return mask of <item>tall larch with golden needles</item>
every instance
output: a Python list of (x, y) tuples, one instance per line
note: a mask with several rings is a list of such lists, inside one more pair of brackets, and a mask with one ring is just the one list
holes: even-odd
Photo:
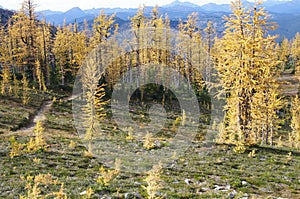
[(254, 144), (260, 141), (267, 144), (272, 141), (274, 135), (277, 127), (277, 119), (276, 112), (281, 106), (281, 102), (278, 96), (278, 84), (276, 80), (279, 75), (277, 67), (280, 63), (276, 58), (275, 47), (275, 42), (276, 36), (270, 36), (267, 31), (275, 28), (273, 23), (269, 22), (269, 18), (263, 7), (261, 6), (261, 2), (256, 2), (254, 7), (247, 9), (242, 5), (242, 1), (236, 0), (231, 4), (233, 14), (225, 18), (226, 22), (224, 36), (216, 42), (215, 49), (217, 49), (214, 55), (218, 72), (223, 89), (226, 95), (226, 102), (225, 131), (220, 135), (222, 142), (240, 145), (250, 144)]

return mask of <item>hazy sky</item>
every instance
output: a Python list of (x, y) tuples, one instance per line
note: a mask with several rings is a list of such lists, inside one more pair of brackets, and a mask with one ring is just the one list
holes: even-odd
[[(34, 1), (38, 6), (36, 10), (45, 10), (47, 9), (59, 11), (65, 11), (73, 7), (80, 7), (81, 9), (100, 8), (110, 8), (114, 7), (131, 8), (135, 8), (139, 6), (144, 4), (147, 6), (160, 5), (164, 5), (170, 3), (175, 0), (36, 0)], [(23, 0), (0, 0), (0, 4), (3, 8), (12, 9), (16, 10), (19, 9)], [(208, 3), (213, 2), (220, 4), (225, 3), (229, 3), (231, 0), (180, 0), (183, 1), (188, 1), (196, 4), (201, 5)]]

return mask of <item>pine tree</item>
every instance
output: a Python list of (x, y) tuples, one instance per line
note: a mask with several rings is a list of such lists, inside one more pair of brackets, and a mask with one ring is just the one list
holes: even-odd
[(101, 76), (101, 74), (97, 68), (98, 66), (96, 60), (96, 49), (91, 53), (95, 53), (85, 61), (83, 66), (80, 68), (80, 72), (85, 102), (82, 109), (83, 113), (84, 127), (86, 129), (86, 133), (84, 138), (88, 143), (88, 151), (92, 154), (92, 147), (91, 143), (93, 139), (94, 134), (99, 126), (98, 125), (100, 121), (98, 120), (102, 120), (106, 115), (105, 111), (103, 107), (109, 102), (105, 100), (105, 92), (104, 85), (97, 86)]
[(114, 14), (110, 16), (105, 14), (103, 10), (102, 10), (98, 16), (94, 19), (93, 28), (93, 35), (91, 39), (91, 47), (94, 48), (106, 41), (111, 35), (113, 31), (117, 31), (118, 25), (115, 25), (115, 14)]
[(300, 70), (300, 33), (298, 33), (294, 36), (296, 37), (292, 40), (292, 46), (291, 51), (293, 58), (294, 65), (295, 69), (295, 73), (300, 76), (299, 74)]
[(13, 76), (13, 91), (14, 97), (18, 98), (19, 96), (19, 82), (15, 74)]
[(134, 36), (132, 43), (133, 41), (135, 48), (136, 49), (132, 49), (135, 51), (135, 60), (134, 66), (138, 67), (137, 68), (136, 77), (136, 83), (138, 89), (140, 86), (139, 78), (141, 74), (141, 64), (143, 54), (141, 49), (142, 49), (146, 46), (143, 46), (143, 44), (145, 37), (145, 25), (146, 27), (144, 12), (144, 7), (140, 7), (137, 12), (136, 15), (131, 18), (131, 26)]
[(9, 42), (8, 37), (6, 33), (5, 29), (1, 24), (0, 26), (0, 39), (1, 37), (0, 44), (0, 65), (2, 66), (2, 70), (0, 76), (2, 80), (1, 83), (1, 94), (4, 95), (8, 95), (8, 92), (11, 85), (11, 76), (12, 78), (10, 66), (11, 57), (9, 53)]
[(11, 81), (11, 76), (9, 66), (5, 65), (2, 66), (4, 66), (2, 71), (1, 78), (2, 76), (1, 89), (1, 94), (4, 95), (8, 95), (8, 93)]
[(290, 44), (287, 38), (284, 38), (281, 43), (282, 44), (278, 45), (278, 49), (276, 50), (278, 53), (279, 60), (281, 61), (281, 70), (284, 70), (286, 65), (287, 65), (287, 63), (289, 59), (290, 53), (291, 55), (290, 48), (291, 50)]
[(298, 95), (292, 100), (291, 113), (292, 114), (291, 127), (292, 131), (290, 136), (291, 138), (292, 143), (291, 143), (293, 147), (299, 148), (300, 146), (300, 111), (300, 101)]
[(27, 105), (30, 101), (30, 95), (29, 90), (30, 92), (29, 83), (29, 82), (25, 73), (26, 72), (23, 72), (22, 85), (23, 85), (22, 92), (22, 101), (23, 105)]
[(39, 87), (39, 91), (40, 90), (46, 91), (47, 89), (44, 81), (44, 77), (42, 71), (41, 64), (39, 60), (37, 60), (36, 63), (36, 74), (38, 82)]
[[(295, 37), (292, 41), (291, 48), (291, 53), (292, 57), (293, 65), (295, 72), (295, 76), (300, 82), (300, 33), (296, 33)], [(298, 86), (298, 93), (300, 93), (300, 86)]]
[(198, 71), (199, 70), (202, 64), (201, 63), (201, 52), (199, 55), (199, 51), (201, 51), (202, 46), (202, 39), (200, 29), (197, 25), (198, 17), (197, 13), (192, 13), (185, 22), (181, 21), (179, 24), (179, 45), (180, 54), (185, 58), (184, 65), (184, 69), (180, 69), (186, 77), (190, 85), (193, 80), (199, 81), (201, 80), (198, 79), (202, 77), (195, 77), (196, 71), (193, 70), (193, 65), (197, 66)]
[(54, 48), (53, 50), (55, 57), (57, 68), (59, 72), (60, 77), (61, 81), (61, 85), (65, 85), (66, 78), (67, 74), (71, 72), (71, 62), (72, 58), (71, 57), (72, 49), (71, 42), (73, 35), (72, 31), (72, 27), (65, 24), (64, 24), (63, 28), (61, 28), (59, 26), (54, 43)]
[[(44, 20), (39, 23), (37, 35), (38, 53), (38, 58), (41, 65), (41, 71), (43, 76), (42, 76), (45, 82), (45, 86), (50, 86), (50, 65), (51, 59), (50, 57), (52, 52), (51, 52), (53, 47), (53, 43), (50, 24), (47, 24), (45, 20)], [(46, 88), (44, 87), (44, 91)]]
[(35, 12), (35, 8), (36, 6), (32, 0), (23, 0), (21, 11), (16, 14), (19, 18), (19, 20), (15, 24), (19, 34), (18, 36), (19, 42), (23, 43), (22, 44), (24, 54), (22, 55), (23, 59), (23, 63), (25, 67), (24, 71), (26, 71), (30, 76), (34, 80), (36, 80), (35, 61), (36, 63), (37, 55), (37, 44), (36, 40), (37, 36), (37, 18)]
[[(206, 27), (204, 30), (205, 35), (204, 42), (204, 48), (206, 49), (206, 53), (203, 55), (200, 50), (199, 53), (205, 60), (203, 72), (204, 75), (203, 76), (205, 81), (207, 82), (211, 82), (212, 79), (213, 63), (211, 59), (212, 49), (213, 51), (213, 46), (216, 35), (216, 30), (212, 22), (210, 21), (209, 20)], [(200, 64), (200, 61), (199, 62)]]
[(267, 34), (270, 29), (274, 29), (274, 24), (268, 21), (268, 16), (264, 10), (258, 1), (253, 8), (249, 9), (244, 8), (240, 0), (238, 0), (232, 3), (232, 10), (233, 14), (225, 18), (226, 22), (224, 36), (216, 42), (215, 49), (217, 49), (214, 55), (216, 62), (216, 66), (220, 80), (226, 94), (226, 102), (225, 131), (221, 137), (225, 138), (224, 143), (245, 144), (253, 144), (260, 141), (266, 144), (271, 143), (277, 127), (277, 121), (276, 111), (281, 107), (281, 103), (278, 97), (279, 91), (276, 79), (279, 75), (277, 67), (280, 62), (276, 60), (275, 47), (276, 47), (275, 36), (271, 36)]
[(147, 186), (143, 186), (147, 193), (148, 199), (152, 199), (159, 198), (158, 195), (158, 191), (162, 189), (163, 185), (162, 184), (162, 178), (161, 180), (162, 171), (163, 167), (161, 162), (160, 162), (156, 165), (154, 165), (152, 169), (148, 171), (147, 172), (147, 176), (144, 180), (147, 184)]
[(71, 37), (72, 51), (73, 53), (71, 62), (72, 66), (71, 64), (72, 75), (75, 77), (79, 68), (82, 64), (88, 52), (87, 36), (86, 35), (85, 31), (78, 32), (77, 28), (77, 24), (75, 22), (73, 29), (74, 28), (73, 33), (74, 31), (72, 39)]

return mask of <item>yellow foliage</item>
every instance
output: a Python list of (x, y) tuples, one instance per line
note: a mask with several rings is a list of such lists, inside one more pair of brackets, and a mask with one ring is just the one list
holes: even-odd
[(293, 157), (292, 156), (292, 152), (289, 152), (286, 157), (285, 163), (286, 162), (287, 163), (291, 161)]
[(76, 144), (72, 139), (69, 144), (69, 148), (74, 149), (76, 146)]
[(152, 169), (147, 172), (147, 176), (144, 180), (147, 184), (147, 186), (143, 186), (143, 188), (146, 190), (148, 197), (146, 198), (151, 199), (156, 199), (161, 197), (157, 196), (157, 192), (162, 188), (162, 182), (161, 178), (162, 170), (162, 164), (160, 161), (158, 165), (154, 165)]
[(186, 114), (184, 109), (183, 108), (182, 115), (182, 121), (181, 125), (184, 126), (185, 126), (186, 122)]
[(131, 131), (129, 131), (127, 137), (126, 135), (126, 140), (134, 140), (134, 139), (133, 135)]
[(234, 147), (233, 151), (236, 153), (241, 154), (245, 153), (246, 149), (245, 145), (239, 142), (240, 143), (236, 143), (238, 144)]
[(84, 151), (83, 153), (83, 157), (92, 158), (94, 157), (93, 153), (92, 153), (88, 151)]
[[(57, 180), (53, 179), (53, 176), (49, 174), (39, 174), (36, 176), (27, 176), (26, 178), (27, 184), (26, 182), (25, 188), (27, 191), (26, 195), (20, 195), (20, 199), (34, 199), (49, 198), (49, 197), (57, 199), (67, 199), (67, 195), (64, 191), (64, 184), (60, 182)], [(54, 191), (49, 193), (45, 195), (42, 195), (42, 189), (46, 189), (48, 192), (49, 185), (57, 185), (60, 184), (60, 187), (58, 191)], [(21, 179), (25, 180), (25, 179), (22, 175)]]
[(147, 132), (147, 134), (145, 136), (143, 145), (145, 149), (146, 148), (148, 150), (155, 148), (155, 145), (153, 137), (151, 133)]
[(98, 181), (96, 182), (104, 186), (109, 186), (110, 182), (115, 178), (116, 172), (117, 171), (111, 170), (107, 170), (102, 167), (99, 170), (100, 175), (97, 179), (96, 181)]
[(278, 147), (282, 147), (283, 146), (282, 137), (281, 135), (278, 139), (277, 145)]
[[(281, 63), (275, 51), (276, 47), (276, 36), (268, 35), (268, 31), (276, 28), (273, 23), (268, 21), (269, 17), (260, 4), (262, 2), (256, 2), (253, 8), (247, 8), (242, 5), (242, 1), (237, 0), (232, 2), (232, 14), (225, 18), (226, 22), (223, 37), (216, 40), (214, 48), (213, 55), (220, 80), (220, 84), (223, 88), (223, 94), (226, 95), (226, 106), (224, 107), (226, 114), (224, 120), (224, 129), (219, 137), (222, 138), (222, 142), (229, 144), (235, 144), (242, 141), (245, 145), (252, 145), (259, 142), (267, 144), (272, 144), (273, 139), (279, 126), (279, 120), (276, 113), (282, 106), (281, 98), (279, 96), (279, 85), (277, 81), (280, 74), (278, 66)], [(241, 149), (241, 146), (236, 147)]]
[(175, 117), (177, 118), (173, 121), (172, 125), (172, 129), (175, 133), (176, 129), (180, 123), (182, 119), (182, 117)]
[(25, 73), (23, 73), (23, 77), (22, 81), (23, 85), (22, 96), (22, 101), (23, 105), (27, 105), (30, 101), (31, 97), (30, 99), (29, 89), (30, 91), (29, 87), (29, 83)]
[(10, 141), (10, 146), (11, 150), (9, 156), (12, 158), (16, 156), (18, 156), (22, 154), (23, 153), (23, 149), (24, 149), (26, 145), (25, 144), (21, 144), (16, 141), (14, 136), (12, 136), (11, 138), (10, 136), (9, 143)]
[(27, 145), (27, 151), (29, 152), (33, 152), (37, 151), (41, 149), (46, 150), (46, 144), (45, 139), (43, 135), (44, 129), (41, 121), (38, 121), (34, 129), (35, 136), (34, 140), (32, 137), (30, 140), (28, 144)]
[(88, 188), (86, 191), (86, 198), (88, 199), (92, 198), (91, 197), (94, 193), (93, 189), (92, 188)]
[(292, 131), (290, 135), (290, 142), (291, 146), (298, 148), (300, 147), (300, 111), (300, 101), (298, 95), (292, 100), (291, 113), (292, 114), (291, 127)]
[(33, 160), (34, 163), (39, 164), (41, 161), (41, 159), (35, 158)]
[(121, 161), (118, 159), (116, 159), (115, 162), (115, 168), (112, 170), (106, 169), (102, 166), (99, 170), (99, 175), (97, 179), (96, 178), (97, 183), (101, 184), (103, 186), (109, 186), (110, 182), (120, 173), (121, 165)]
[(15, 137), (11, 137), (9, 141), (10, 143), (11, 150), (10, 153), (10, 157), (12, 158), (16, 156), (22, 155), (24, 153), (31, 153), (40, 150), (40, 149), (44, 150), (48, 149), (46, 147), (46, 143), (43, 135), (44, 127), (43, 129), (42, 124), (39, 120), (36, 125), (34, 130), (35, 134), (35, 138), (30, 138), (29, 142), (25, 144), (18, 143), (15, 139)]
[(249, 158), (255, 157), (256, 155), (256, 150), (255, 149), (251, 151), (248, 155)]

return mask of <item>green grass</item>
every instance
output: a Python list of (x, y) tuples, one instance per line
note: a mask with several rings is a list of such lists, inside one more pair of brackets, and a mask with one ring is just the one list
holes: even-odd
[[(289, 148), (253, 147), (248, 149), (245, 154), (235, 154), (231, 146), (219, 145), (211, 145), (201, 142), (194, 142), (183, 156), (164, 168), (162, 177), (164, 185), (160, 193), (167, 198), (228, 198), (232, 197), (239, 198), (246, 196), (258, 198), (265, 198), (270, 197), (297, 198), (300, 194), (300, 154), (294, 151), (291, 160), (288, 159)], [(123, 198), (129, 194), (133, 195), (137, 193), (143, 197), (147, 197), (143, 188), (145, 175), (122, 171), (106, 188), (96, 183), (99, 169), (102, 165), (99, 159), (84, 157), (83, 153), (86, 149), (77, 135), (72, 123), (71, 101), (63, 102), (56, 101), (46, 115), (45, 128), (48, 150), (31, 154), (26, 154), (10, 159), (9, 154), (9, 136), (2, 135), (0, 141), (1, 166), (0, 175), (0, 198), (15, 198), (26, 193), (25, 187), (26, 181), (20, 180), (20, 176), (36, 175), (40, 173), (45, 174), (49, 173), (64, 184), (67, 193), (70, 198), (80, 198), (80, 193), (91, 187), (95, 192), (92, 198), (99, 198), (107, 196), (114, 198)], [(20, 142), (24, 143), (31, 139), (29, 135), (19, 135), (15, 138)], [(113, 130), (115, 125), (107, 123), (106, 132), (117, 131), (112, 135), (118, 135), (117, 130)], [(248, 154), (252, 149), (256, 149), (256, 156), (249, 159)], [(72, 140), (78, 144), (74, 149), (70, 148), (68, 143)], [(59, 188), (58, 187), (45, 189), (44, 192), (50, 192)], [(34, 158), (41, 159), (40, 163), (33, 163)], [(124, 141), (125, 136), (118, 138)], [(187, 179), (192, 183), (186, 184)]]
[(22, 104), (22, 99), (13, 97), (5, 97), (1, 96), (0, 99), (0, 134), (6, 133), (10, 131), (15, 131), (27, 126), (28, 126), (31, 121), (38, 111), (42, 106), (45, 101), (50, 101), (55, 96), (58, 100), (66, 95), (60, 95), (52, 91), (44, 92), (35, 91), (31, 90), (29, 95), (30, 99), (29, 103), (25, 105)]
[(4, 133), (7, 131), (12, 130), (14, 131), (19, 129), (27, 125), (30, 121), (33, 116), (37, 113), (38, 109), (42, 106), (43, 102), (43, 101), (47, 99), (41, 94), (31, 93), (30, 96), (31, 100), (30, 101), (27, 105), (23, 105), (21, 99), (10, 97), (1, 97), (0, 100), (0, 133)]

